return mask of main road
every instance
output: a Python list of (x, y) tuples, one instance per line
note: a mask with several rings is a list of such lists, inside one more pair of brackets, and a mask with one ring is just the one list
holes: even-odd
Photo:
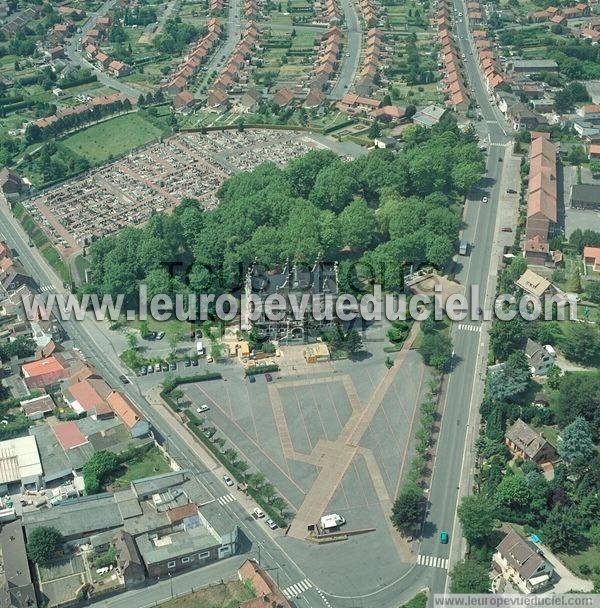
[(337, 82), (327, 97), (333, 100), (339, 100), (347, 93), (354, 81), (359, 65), (362, 42), (362, 28), (354, 0), (341, 0), (341, 3), (347, 28), (347, 41), (345, 49), (345, 53), (341, 61), (341, 66)]

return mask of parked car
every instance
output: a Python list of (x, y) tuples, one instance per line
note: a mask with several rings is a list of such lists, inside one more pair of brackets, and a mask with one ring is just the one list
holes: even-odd
[(161, 369), (164, 373), (165, 372), (169, 371), (169, 364), (165, 362), (164, 361), (161, 365)]
[(150, 364), (147, 368), (147, 373), (150, 374), (154, 373), (154, 367), (151, 365)]
[(230, 487), (234, 485), (234, 483), (232, 479), (227, 475), (223, 475), (223, 480), (226, 485)]
[(206, 359), (207, 362), (209, 363), (213, 362), (213, 357), (209, 355), (208, 355)]
[(200, 413), (208, 411), (210, 409), (208, 405), (206, 404), (204, 404), (196, 408), (197, 413)]
[(248, 377), (248, 381), (251, 383), (255, 383), (256, 381), (256, 379), (254, 375), (249, 375)]
[(267, 382), (271, 382), (273, 379), (271, 374), (270, 373), (266, 373), (265, 376), (265, 378)]
[(508, 227), (504, 227), (500, 230), (503, 232), (512, 232), (512, 228)]
[(157, 333), (152, 331), (147, 333), (146, 338), (147, 340), (152, 341), (156, 339), (157, 335)]
[(514, 189), (507, 189), (507, 193), (512, 194), (517, 194), (517, 191)]
[(191, 359), (191, 365), (195, 367), (198, 366), (198, 359), (194, 358), (195, 359)]
[(446, 531), (442, 531), (440, 534), (440, 543), (443, 544), (448, 544), (449, 536), (447, 532)]
[(170, 370), (173, 371), (177, 369), (177, 363), (175, 362), (171, 362), (169, 365)]
[(191, 360), (189, 359), (185, 359), (184, 362), (184, 367), (190, 367), (191, 365)]
[(142, 377), (143, 376), (147, 375), (148, 371), (146, 366), (142, 366), (139, 371), (139, 373)]
[(485, 196), (482, 198), (482, 202), (485, 203), (489, 202), (488, 201), (488, 197), (486, 196)]
[(154, 366), (154, 371), (156, 372), (160, 372), (161, 370), (161, 365), (160, 363), (156, 363)]
[(162, 340), (165, 336), (165, 332), (164, 331), (160, 331), (156, 336), (157, 341), (158, 340)]
[(271, 530), (274, 530), (278, 528), (277, 524), (270, 518), (268, 519), (265, 522)]
[(258, 519), (263, 518), (265, 515), (263, 511), (259, 508), (258, 507), (253, 510), (253, 515)]

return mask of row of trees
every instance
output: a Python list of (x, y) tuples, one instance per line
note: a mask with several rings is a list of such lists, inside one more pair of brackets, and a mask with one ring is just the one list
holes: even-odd
[(63, 116), (58, 119), (47, 126), (42, 128), (34, 123), (29, 124), (25, 132), (25, 141), (28, 145), (54, 138), (66, 131), (77, 128), (105, 117), (119, 112), (131, 110), (132, 106), (128, 98), (115, 100), (113, 103), (91, 106), (83, 111)]

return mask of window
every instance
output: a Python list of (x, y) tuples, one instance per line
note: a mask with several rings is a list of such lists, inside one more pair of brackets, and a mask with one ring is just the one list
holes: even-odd
[(176, 567), (176, 563), (175, 561), (171, 561), (167, 563), (167, 568), (171, 569)]
[(210, 557), (210, 553), (211, 552), (207, 551), (199, 554), (198, 557), (200, 559), (206, 559)]
[(191, 557), (187, 556), (189, 557), (183, 557), (181, 561), (182, 561), (182, 564), (185, 564), (190, 562), (191, 561)]

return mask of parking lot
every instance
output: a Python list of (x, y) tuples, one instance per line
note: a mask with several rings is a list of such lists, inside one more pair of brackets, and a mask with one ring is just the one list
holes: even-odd
[[(388, 371), (381, 342), (367, 343), (371, 352), (361, 362), (345, 360), (307, 365), (302, 368), (283, 365), (270, 382), (260, 375), (253, 384), (244, 379), (239, 365), (229, 363), (214, 366), (223, 374), (223, 379), (181, 386), (193, 408), (206, 404), (211, 409), (202, 415), (238, 454), (251, 465), (249, 472), (261, 471), (296, 513), (286, 541), (297, 543), (300, 551), (313, 551), (306, 543), (299, 543), (306, 535), (306, 525), (315, 522), (322, 514), (336, 512), (346, 518), (348, 530), (375, 528), (374, 532), (355, 538), (344, 544), (343, 559), (352, 563), (370, 544), (397, 566), (398, 560), (410, 562), (410, 547), (390, 533), (389, 516), (392, 503), (411, 457), (410, 441), (414, 428), (415, 413), (424, 393), (428, 375), (417, 352), (409, 351), (396, 356), (396, 364)], [(340, 552), (339, 548), (319, 548), (336, 555)]]

